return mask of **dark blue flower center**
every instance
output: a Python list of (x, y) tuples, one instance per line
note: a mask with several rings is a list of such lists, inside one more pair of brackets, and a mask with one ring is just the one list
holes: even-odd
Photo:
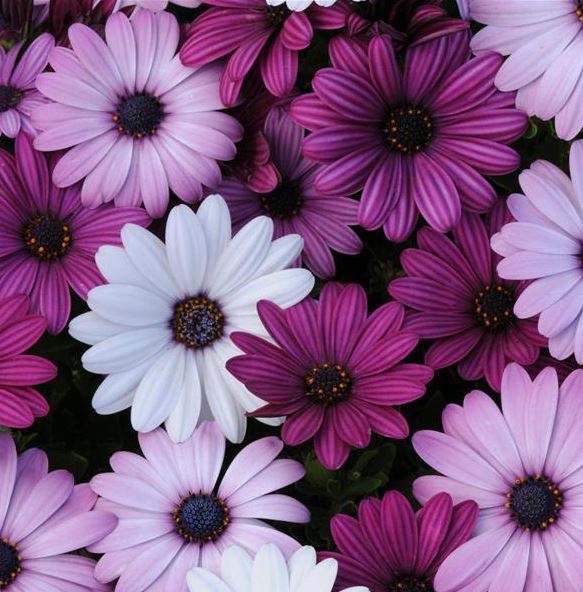
[(405, 106), (393, 110), (389, 113), (384, 131), (385, 135), (390, 147), (402, 153), (411, 153), (418, 152), (427, 147), (431, 142), (433, 131), (433, 123), (431, 118), (423, 108), (415, 106)]
[(146, 136), (154, 135), (164, 115), (160, 101), (155, 97), (147, 93), (138, 93), (122, 99), (113, 118), (118, 127), (118, 131), (134, 137), (140, 139)]
[(0, 589), (4, 589), (15, 580), (17, 576), (21, 571), (20, 563), (21, 559), (16, 548), (8, 543), (6, 539), (0, 542)]
[(23, 239), (26, 247), (32, 254), (41, 259), (47, 261), (57, 259), (65, 255), (71, 246), (71, 234), (69, 225), (65, 223), (56, 217), (50, 214), (45, 214), (32, 217), (25, 224), (23, 230)]
[(421, 578), (414, 576), (408, 576), (404, 577), (400, 577), (389, 584), (388, 592), (434, 592), (434, 589), (430, 581), (425, 578)]
[(9, 85), (0, 85), (0, 112), (4, 112), (14, 108), (18, 105), (23, 96), (22, 92)]
[(312, 367), (306, 374), (305, 379), (306, 391), (306, 395), (315, 402), (322, 403), (334, 403), (345, 399), (351, 394), (351, 379), (347, 371), (340, 364), (330, 364), (326, 363), (319, 366)]
[(518, 479), (512, 489), (507, 495), (506, 508), (510, 511), (511, 515), (521, 528), (528, 531), (539, 530), (544, 530), (557, 521), (562, 505), (562, 494), (555, 484), (545, 477), (539, 476)]
[(224, 501), (211, 494), (198, 493), (185, 498), (173, 514), (177, 530), (187, 541), (199, 543), (216, 540), (228, 526), (230, 520), (227, 506)]
[(272, 218), (285, 219), (290, 219), (297, 215), (303, 203), (303, 198), (300, 187), (295, 183), (287, 181), (282, 183), (273, 191), (269, 193), (261, 195), (261, 205), (266, 214)]
[(222, 336), (224, 325), (224, 316), (220, 309), (215, 302), (202, 295), (181, 301), (175, 305), (174, 316), (172, 323), (175, 339), (187, 347), (195, 349), (205, 347)]
[(479, 323), (483, 326), (490, 329), (502, 328), (511, 323), (514, 319), (513, 309), (515, 302), (515, 298), (513, 290), (497, 284), (485, 286), (483, 290), (476, 295), (474, 300), (475, 308), (475, 312)]

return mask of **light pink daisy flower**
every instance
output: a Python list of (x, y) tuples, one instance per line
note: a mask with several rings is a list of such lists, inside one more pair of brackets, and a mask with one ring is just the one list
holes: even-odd
[(236, 154), (235, 142), (241, 138), (243, 128), (233, 117), (216, 111), (223, 107), (219, 94), (219, 78), (222, 68), (218, 62), (196, 70), (183, 66), (175, 54), (179, 40), (179, 24), (171, 13), (141, 10), (130, 19), (121, 12), (110, 16), (105, 25), (105, 43), (91, 27), (76, 23), (67, 30), (72, 50), (60, 46), (50, 53), (50, 64), (55, 71), (43, 74), (37, 78), (37, 88), (53, 102), (36, 110), (32, 119), (41, 131), (35, 143), (37, 149), (47, 151), (71, 148), (61, 159), (53, 171), (53, 182), (60, 187), (67, 187), (83, 179), (82, 198), (83, 204), (92, 208), (115, 199), (116, 205), (139, 205), (142, 201), (151, 217), (160, 217), (165, 213), (169, 199), (169, 188), (182, 200), (192, 203), (203, 195), (203, 186), (216, 186), (222, 178), (217, 160), (231, 160)]
[(499, 70), (495, 80), (499, 89), (505, 91), (517, 91), (517, 106), (528, 113), (546, 120), (556, 117), (555, 126), (559, 137), (570, 140), (575, 137), (583, 127), (583, 62), (580, 58), (583, 48), (583, 3), (578, 0), (470, 0), (469, 7), (471, 17), (478, 22), (488, 25), (476, 34), (472, 41), (472, 48), (476, 53), (492, 50), (509, 57)]
[(9, 434), (3, 432), (0, 436), (0, 589), (11, 592), (106, 592), (109, 588), (99, 583), (94, 576), (95, 562), (91, 559), (70, 553), (95, 542), (111, 532), (117, 523), (117, 518), (112, 513), (92, 510), (97, 497), (87, 484), (74, 486), (73, 476), (66, 470), (48, 471), (48, 461), (45, 453), (37, 449), (30, 449), (18, 457), (14, 443)]
[(463, 405), (447, 405), (442, 417), (444, 432), (420, 431), (413, 436), (413, 446), (422, 459), (444, 476), (422, 476), (414, 482), (413, 492), (420, 502), (425, 503), (439, 491), (449, 493), (456, 504), (471, 499), (478, 503), (480, 512), (474, 538), (464, 544), (447, 557), (439, 569), (434, 582), (435, 591), (443, 592), (577, 592), (583, 581), (583, 512), (583, 370), (576, 370), (567, 377), (560, 388), (555, 368), (545, 368), (532, 382), (526, 370), (515, 364), (510, 364), (503, 375), (501, 392), (502, 410), (484, 392), (474, 391), (466, 396)]
[(497, 267), (498, 274), (503, 278), (517, 280), (532, 280), (514, 304), (514, 313), (520, 320), (538, 316), (538, 332), (549, 339), (549, 349), (552, 356), (562, 361), (573, 354), (579, 363), (583, 362), (583, 140), (572, 144), (570, 155), (570, 178), (561, 170), (550, 162), (539, 160), (520, 174), (519, 179), (524, 194), (512, 194), (508, 200), (508, 206), (516, 222), (507, 223), (491, 240), (492, 249), (504, 257)]
[(95, 575), (101, 582), (109, 582), (119, 578), (115, 586), (116, 592), (168, 591), (187, 592), (186, 575), (192, 567), (202, 567), (220, 575), (222, 552), (231, 545), (238, 545), (253, 555), (266, 543), (276, 543), (287, 559), (301, 547), (295, 540), (265, 523), (263, 519), (305, 523), (309, 521), (309, 512), (302, 504), (289, 496), (271, 493), (298, 480), (304, 476), (303, 466), (296, 461), (284, 459), (276, 460), (284, 444), (276, 437), (262, 438), (241, 449), (217, 484), (224, 460), (225, 438), (214, 422), (205, 422), (182, 444), (174, 444), (162, 428), (139, 436), (141, 448), (146, 458), (127, 452), (117, 452), (110, 460), (114, 472), (98, 475), (91, 480), (91, 486), (101, 497), (97, 505), (99, 509), (113, 512), (119, 519), (118, 528), (89, 550), (105, 554), (97, 564)]
[(7, 53), (0, 45), (0, 133), (12, 138), (16, 137), (21, 129), (32, 135), (36, 132), (30, 120), (31, 113), (37, 107), (46, 101), (35, 87), (35, 81), (39, 73), (43, 71), (47, 64), (49, 54), (54, 45), (54, 39), (49, 33), (41, 34), (23, 53), (23, 42), (15, 44)]

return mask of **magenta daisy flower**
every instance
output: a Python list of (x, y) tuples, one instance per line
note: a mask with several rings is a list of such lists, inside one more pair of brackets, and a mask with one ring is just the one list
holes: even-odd
[(37, 449), (29, 449), (18, 457), (14, 443), (9, 434), (3, 433), (0, 437), (0, 529), (2, 538), (0, 542), (0, 588), (15, 592), (79, 592), (83, 591), (104, 592), (110, 589), (94, 579), (95, 562), (91, 559), (71, 553), (95, 542), (111, 532), (118, 522), (112, 513), (92, 510), (97, 497), (86, 484), (74, 486), (73, 476), (66, 470), (48, 471), (48, 461), (45, 453)]
[(33, 135), (37, 132), (30, 119), (32, 111), (46, 101), (35, 87), (36, 78), (46, 67), (49, 54), (54, 45), (54, 40), (52, 36), (46, 33), (41, 35), (23, 52), (23, 42), (15, 44), (7, 53), (0, 45), (0, 133), (12, 138), (16, 137), (21, 129)]
[(150, 221), (146, 212), (138, 207), (124, 207), (102, 206), (95, 210), (82, 208), (79, 185), (60, 190), (50, 183), (50, 165), (45, 156), (33, 149), (31, 139), (21, 132), (16, 140), (16, 159), (0, 149), (0, 208), (3, 214), (0, 223), (0, 296), (15, 294), (29, 294), (31, 299), (31, 311), (47, 318), (49, 332), (55, 334), (63, 329), (70, 315), (70, 286), (81, 298), (86, 299), (88, 290), (105, 282), (94, 261), (94, 253), (102, 244), (121, 244), (120, 228), (129, 221), (146, 227)]
[(407, 249), (403, 253), (400, 261), (408, 277), (394, 279), (389, 286), (391, 296), (413, 310), (407, 313), (405, 328), (423, 338), (435, 340), (426, 353), (425, 362), (434, 368), (443, 368), (456, 364), (460, 376), (466, 380), (476, 380), (484, 376), (492, 388), (499, 392), (502, 374), (505, 366), (512, 361), (525, 365), (535, 363), (541, 347), (546, 345), (546, 339), (537, 332), (536, 319), (518, 319), (512, 310), (524, 287), (522, 283), (502, 279), (495, 271), (499, 258), (489, 250), (489, 237), (509, 217), (504, 202), (500, 201), (486, 224), (475, 214), (464, 213), (451, 239), (429, 228), (423, 228), (417, 234), (418, 249)]
[[(304, 129), (294, 123), (283, 108), (275, 107), (268, 114), (263, 129), (263, 136), (268, 144), (271, 160), (277, 171), (277, 184), (265, 192), (256, 190), (234, 177), (226, 177), (216, 190), (228, 203), (235, 229), (239, 228), (256, 216), (266, 215), (274, 220), (274, 237), (297, 233), (304, 238), (303, 261), (314, 274), (323, 278), (330, 278), (336, 273), (331, 249), (347, 254), (356, 254), (362, 249), (360, 238), (348, 227), (356, 224), (357, 201), (340, 196), (322, 196), (315, 187), (315, 179), (322, 167), (306, 159), (302, 154), (301, 146), (305, 135)], [(251, 174), (251, 178), (256, 186), (257, 175)]]
[(519, 154), (505, 145), (521, 136), (526, 126), (526, 115), (514, 108), (514, 94), (495, 91), (494, 77), (502, 61), (499, 55), (487, 54), (469, 60), (468, 34), (460, 31), (407, 49), (402, 73), (388, 35), (375, 36), (365, 52), (360, 44), (347, 42), (333, 45), (331, 55), (334, 67), (318, 70), (312, 82), (314, 92), (294, 99), (291, 109), (292, 118), (313, 132), (304, 142), (304, 154), (312, 160), (327, 165), (315, 181), (318, 191), (330, 195), (348, 195), (362, 190), (358, 217), (360, 225), (371, 230), (383, 226), (386, 236), (393, 241), (402, 241), (410, 235), (420, 212), (431, 226), (441, 232), (449, 231), (459, 220), (462, 208), (476, 212), (486, 212), (496, 200), (495, 191), (482, 175), (501, 175), (513, 171), (519, 164)]
[(449, 404), (442, 415), (444, 432), (422, 431), (413, 435), (413, 446), (422, 459), (444, 476), (422, 476), (414, 482), (414, 494), (423, 504), (438, 492), (447, 491), (457, 503), (470, 499), (478, 503), (480, 510), (475, 537), (457, 549), (445, 559), (436, 576), (434, 588), (440, 592), (497, 591), (511, 592), (579, 591), (583, 577), (583, 520), (581, 513), (583, 494), (583, 440), (580, 427), (583, 420), (583, 370), (574, 371), (559, 387), (556, 371), (551, 368), (544, 369), (532, 382), (525, 369), (511, 363), (506, 369), (502, 382), (502, 412), (488, 395), (476, 390), (467, 395), (462, 406)]
[(46, 151), (71, 148), (60, 160), (53, 172), (53, 182), (60, 187), (67, 187), (83, 179), (82, 202), (91, 208), (115, 199), (116, 205), (139, 205), (142, 201), (151, 216), (160, 217), (165, 213), (169, 199), (169, 187), (182, 201), (193, 202), (203, 194), (202, 186), (216, 186), (222, 178), (217, 160), (231, 160), (237, 152), (234, 143), (241, 138), (241, 126), (233, 117), (216, 111), (223, 107), (218, 94), (219, 75), (222, 68), (218, 63), (196, 70), (182, 66), (175, 53), (179, 40), (179, 23), (170, 13), (141, 10), (129, 20), (121, 11), (108, 18), (105, 28), (105, 41), (89, 27), (81, 24), (73, 24), (67, 32), (73, 50), (57, 47), (50, 54), (50, 64), (55, 71), (38, 76), (36, 87), (53, 102), (36, 110), (32, 119), (41, 132), (35, 142), (35, 148)]
[(232, 333), (234, 343), (246, 354), (227, 361), (227, 367), (249, 390), (269, 403), (251, 414), (260, 417), (287, 416), (281, 435), (286, 444), (296, 446), (313, 438), (316, 455), (327, 468), (336, 469), (344, 464), (352, 447), (361, 448), (368, 446), (373, 431), (386, 437), (405, 438), (409, 432), (406, 420), (393, 406), (416, 400), (425, 393), (425, 385), (432, 377), (432, 370), (426, 366), (401, 362), (419, 343), (415, 335), (402, 329), (404, 313), (402, 305), (395, 303), (385, 304), (367, 318), (367, 302), (365, 290), (356, 285), (342, 286), (336, 283), (327, 283), (322, 290), (319, 301), (307, 299), (284, 311), (273, 303), (265, 301), (258, 303), (259, 315), (266, 329), (277, 345), (247, 333)]
[(186, 591), (186, 574), (192, 567), (201, 567), (220, 575), (221, 555), (228, 546), (237, 545), (254, 555), (265, 543), (276, 543), (287, 558), (300, 547), (299, 543), (262, 521), (266, 519), (295, 522), (308, 522), (309, 511), (292, 497), (271, 493), (300, 479), (304, 473), (302, 465), (292, 460), (276, 459), (284, 444), (275, 437), (262, 438), (244, 447), (235, 457), (217, 487), (225, 450), (225, 440), (215, 423), (205, 422), (182, 444), (173, 443), (162, 428), (139, 436), (140, 444), (146, 458), (127, 452), (118, 452), (110, 458), (114, 472), (95, 476), (90, 485), (101, 497), (96, 507), (115, 513), (119, 519), (118, 528), (90, 549), (96, 553), (105, 553), (97, 565), (95, 575), (102, 583), (119, 579), (114, 587), (117, 592), (168, 591)]
[(561, 360), (574, 354), (578, 364), (583, 362), (583, 141), (577, 141), (571, 145), (570, 160), (570, 180), (561, 169), (549, 162), (541, 160), (534, 162), (531, 167), (520, 174), (519, 181), (524, 193), (511, 195), (508, 202), (515, 221), (507, 224), (491, 240), (492, 248), (504, 257), (498, 266), (499, 275), (505, 278), (531, 281), (514, 306), (514, 312), (520, 319), (538, 318), (538, 331), (549, 339), (550, 354)]
[(275, 96), (286, 96), (293, 88), (297, 78), (299, 62), (299, 51), (307, 48), (311, 43), (315, 29), (330, 30), (341, 29), (345, 24), (348, 11), (347, 3), (343, 0), (328, 8), (313, 4), (304, 11), (296, 12), (284, 5), (268, 6), (264, 0), (210, 0), (205, 3), (213, 6), (193, 21), (188, 31), (188, 37), (180, 52), (183, 63), (195, 67), (207, 64), (225, 56), (230, 56), (221, 78), (220, 97), (227, 106), (235, 105), (247, 76), (255, 67), (259, 68), (262, 79), (269, 92)]
[(35, 417), (43, 417), (48, 413), (49, 407), (42, 395), (30, 385), (42, 384), (51, 380), (57, 375), (57, 369), (51, 362), (40, 357), (23, 353), (37, 342), (46, 329), (47, 324), (45, 318), (28, 314), (29, 301), (26, 296), (18, 295), (6, 298), (0, 298), (0, 425), (12, 428), (24, 428), (32, 425)]
[(468, 540), (474, 528), (478, 515), (478, 507), (475, 502), (465, 501), (454, 506), (451, 497), (445, 493), (438, 494), (429, 500), (421, 511), (415, 514), (408, 500), (398, 491), (390, 491), (385, 494), (382, 500), (371, 498), (363, 500), (358, 507), (358, 519), (342, 514), (335, 515), (331, 522), (332, 537), (340, 552), (320, 552), (320, 559), (333, 558), (338, 561), (338, 574), (334, 590), (359, 585), (365, 586), (372, 592), (433, 592), (433, 579), (438, 568), (451, 552)]

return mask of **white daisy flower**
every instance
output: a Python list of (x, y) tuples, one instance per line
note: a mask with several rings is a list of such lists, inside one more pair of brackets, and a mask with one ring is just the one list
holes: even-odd
[[(318, 6), (325, 7), (329, 7), (335, 4), (336, 0), (265, 0), (269, 6), (280, 6), (285, 4), (287, 8), (293, 11), (302, 11), (304, 10), (314, 3)], [(352, 0), (355, 2), (360, 2), (365, 0)]]
[(228, 440), (239, 443), (245, 435), (246, 412), (255, 410), (264, 403), (226, 371), (225, 362), (240, 352), (230, 340), (231, 331), (244, 331), (263, 336), (267, 335), (257, 314), (256, 305), (259, 300), (270, 300), (285, 308), (302, 300), (312, 289), (315, 280), (308, 270), (297, 268), (287, 269), (300, 255), (304, 243), (299, 235), (288, 235), (272, 241), (273, 221), (263, 216), (253, 219), (231, 238), (231, 223), (228, 207), (221, 196), (206, 197), (196, 214), (186, 205), (175, 206), (168, 216), (165, 244), (152, 233), (134, 224), (125, 224), (121, 233), (123, 247), (103, 246), (96, 254), (97, 267), (109, 283), (92, 289), (87, 297), (90, 311), (72, 320), (69, 331), (73, 337), (92, 346), (81, 358), (87, 371), (108, 375), (93, 396), (93, 406), (99, 414), (111, 414), (130, 407), (132, 424), (137, 431), (150, 432), (164, 422), (172, 439), (178, 443), (187, 439), (201, 420), (215, 418)]
[[(191, 592), (330, 592), (335, 582), (337, 571), (337, 561), (331, 558), (317, 563), (316, 553), (313, 547), (305, 546), (298, 549), (287, 562), (282, 553), (275, 544), (269, 543), (262, 546), (253, 560), (245, 550), (237, 546), (230, 547), (222, 554), (220, 578), (204, 568), (194, 568), (187, 574), (187, 582)], [(359, 586), (346, 589), (342, 592), (368, 592), (368, 588)]]

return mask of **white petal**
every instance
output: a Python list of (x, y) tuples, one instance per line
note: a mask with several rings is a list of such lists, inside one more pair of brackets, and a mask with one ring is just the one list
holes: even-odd
[(289, 592), (289, 576), (286, 561), (283, 555), (276, 545), (272, 544), (265, 544), (258, 552), (254, 561), (252, 573), (252, 587), (254, 592)]
[(121, 231), (122, 242), (132, 263), (149, 278), (166, 294), (171, 298), (176, 298), (179, 294), (179, 289), (170, 271), (164, 243), (149, 231), (135, 224), (126, 224)]
[(253, 219), (244, 226), (233, 238), (218, 260), (217, 265), (217, 274), (209, 288), (209, 297), (214, 298), (220, 298), (250, 279), (263, 262), (269, 250), (273, 231), (273, 222), (264, 215)]
[(94, 287), (88, 294), (88, 304), (99, 316), (111, 322), (133, 327), (143, 327), (168, 322), (172, 319), (173, 311), (170, 303), (159, 296), (140, 287), (116, 284), (108, 284)]
[(109, 338), (95, 345), (85, 352), (82, 358), (83, 367), (90, 372), (101, 374), (109, 374), (124, 371), (133, 368), (147, 359), (161, 351), (171, 341), (171, 332), (163, 328), (148, 328), (128, 331)]
[(156, 293), (161, 296), (167, 297), (163, 291), (153, 282), (147, 276), (148, 270), (147, 265), (143, 273), (133, 264), (124, 248), (111, 245), (105, 245), (100, 247), (95, 256), (96, 263), (100, 271), (110, 284), (121, 284), (137, 286)]
[(309, 572), (316, 564), (316, 553), (314, 548), (310, 546), (303, 546), (292, 555), (289, 561), (290, 581), (290, 592), (297, 592), (299, 587)]
[(173, 208), (169, 215), (166, 230), (166, 245), (169, 264), (177, 284), (182, 290), (182, 296), (195, 296), (200, 293), (206, 269), (207, 255), (206, 238), (202, 227), (196, 215), (188, 206), (182, 205)]
[(255, 314), (257, 302), (261, 300), (270, 300), (285, 309), (297, 303), (309, 294), (314, 285), (315, 279), (309, 270), (298, 268), (281, 270), (255, 279), (237, 289), (224, 298), (222, 309), (226, 316), (230, 314)]
[(207, 265), (204, 286), (209, 286), (216, 271), (216, 265), (219, 258), (229, 243), (231, 236), (231, 219), (227, 204), (221, 196), (217, 195), (210, 195), (204, 199), (197, 212), (197, 217), (205, 232), (207, 248)]
[[(152, 363), (151, 359), (147, 359), (142, 363), (135, 367), (125, 371), (109, 375), (104, 379), (95, 392), (92, 401), (93, 407), (98, 414), (111, 414), (126, 408), (130, 406), (133, 400), (133, 395), (140, 382), (148, 370)], [(129, 394), (132, 394), (132, 398), (128, 401)]]
[(127, 327), (112, 323), (102, 318), (94, 312), (91, 311), (86, 313), (82, 314), (71, 320), (69, 327), (69, 331), (70, 335), (79, 341), (86, 344), (93, 345), (108, 338), (127, 331)]
[(201, 408), (201, 387), (194, 352), (186, 351), (184, 375), (182, 389), (177, 402), (166, 422), (166, 429), (171, 439), (175, 442), (182, 442), (191, 436), (198, 422)]
[(232, 442), (241, 442), (244, 436), (246, 427), (246, 420), (243, 409), (232, 397), (225, 379), (226, 370), (222, 365), (213, 347), (203, 351), (203, 365), (204, 371), (200, 374), (203, 385), (204, 394), (214, 417), (226, 438)]
[(231, 592), (230, 588), (215, 575), (206, 569), (200, 568), (193, 568), (187, 575), (187, 583), (191, 592)]
[(253, 561), (248, 553), (239, 546), (233, 545), (223, 552), (221, 574), (223, 580), (230, 588), (234, 592), (251, 592), (251, 577)]
[(336, 561), (332, 559), (326, 559), (318, 564), (310, 570), (301, 586), (297, 590), (297, 592), (312, 592), (316, 590), (319, 592), (330, 592), (335, 581), (338, 567)]
[(174, 407), (182, 388), (185, 361), (184, 348), (180, 345), (174, 345), (163, 353), (150, 368), (140, 383), (138, 387), (132, 408), (131, 417), (132, 426), (136, 431), (148, 432), (153, 430), (166, 420)]
[(254, 277), (259, 277), (291, 266), (299, 257), (303, 249), (304, 243), (303, 238), (299, 235), (295, 234), (291, 234), (278, 238), (272, 242), (267, 255), (263, 262), (254, 275)]

